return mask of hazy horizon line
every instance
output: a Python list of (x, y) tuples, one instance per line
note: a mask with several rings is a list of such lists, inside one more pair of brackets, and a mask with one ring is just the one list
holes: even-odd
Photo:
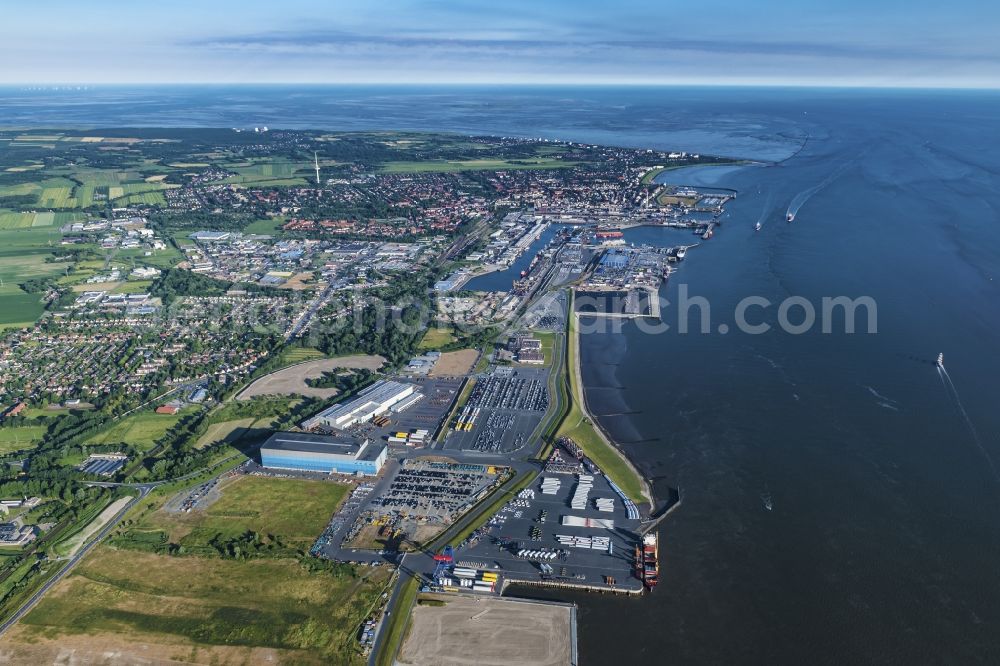
[(590, 81), (572, 82), (554, 80), (525, 82), (509, 81), (383, 81), (369, 82), (347, 81), (295, 81), (283, 82), (267, 81), (263, 82), (243, 81), (180, 81), (144, 82), (132, 81), (86, 82), (53, 81), (35, 82), (18, 82), (0, 81), (0, 88), (45, 88), (136, 87), (285, 87), (305, 86), (314, 87), (452, 87), (551, 87), (654, 88), (751, 88), (848, 90), (852, 89), (990, 91), (1000, 91), (1000, 83), (992, 85), (909, 83), (894, 84), (863, 82), (847, 83), (765, 82), (655, 82), (632, 81), (628, 82)]

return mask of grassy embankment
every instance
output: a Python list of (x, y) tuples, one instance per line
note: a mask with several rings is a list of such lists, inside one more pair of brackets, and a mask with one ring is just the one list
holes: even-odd
[(585, 412), (582, 388), (579, 384), (576, 369), (579, 364), (579, 343), (576, 331), (576, 319), (571, 298), (567, 343), (566, 368), (568, 387), (568, 409), (555, 434), (556, 437), (569, 437), (579, 445), (584, 451), (601, 469), (611, 479), (635, 502), (649, 501), (645, 489), (645, 482), (624, 456), (613, 445), (606, 441), (595, 425)]
[(382, 630), (385, 636), (380, 650), (375, 657), (375, 666), (392, 666), (395, 660), (396, 655), (405, 637), (405, 631), (408, 625), (409, 616), (418, 592), (419, 582), (417, 578), (411, 577), (401, 586), (398, 598), (394, 606), (394, 614), (388, 618)]

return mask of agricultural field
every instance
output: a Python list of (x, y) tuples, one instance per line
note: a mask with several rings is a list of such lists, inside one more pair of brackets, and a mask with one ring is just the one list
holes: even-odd
[(81, 219), (83, 215), (59, 212), (26, 212), (0, 211), (0, 230), (12, 230), (39, 227), (60, 226)]
[(364, 659), (357, 652), (353, 633), (388, 583), (390, 575), (385, 568), (366, 570), (363, 576), (321, 571), (308, 573), (296, 559), (258, 559), (246, 561), (197, 557), (176, 557), (98, 547), (4, 638), (4, 657), (18, 663), (53, 663), (57, 659), (86, 663), (102, 663), (111, 650), (119, 663), (180, 661), (219, 664), (272, 663), (321, 664), (364, 664)]
[(46, 257), (51, 256), (51, 244), (59, 239), (59, 233), (50, 227), (35, 227), (13, 230), (0, 230), (0, 296), (0, 328), (21, 327), (34, 323), (44, 310), (39, 294), (30, 294), (23, 291), (18, 284), (30, 279), (57, 275), (64, 267), (57, 264), (45, 263)]
[(311, 347), (285, 347), (282, 351), (279, 357), (278, 367), (282, 367), (310, 360), (325, 358), (325, 354), (319, 350)]
[(244, 163), (232, 165), (224, 164), (219, 165), (238, 174), (227, 178), (222, 182), (234, 184), (261, 184), (281, 186), (291, 186), (308, 184), (305, 177), (295, 177), (296, 171), (310, 172), (313, 164), (305, 162), (295, 162), (279, 159), (275, 159), (252, 163)]
[(580, 162), (567, 161), (559, 159), (542, 157), (512, 160), (494, 159), (445, 160), (409, 161), (400, 161), (388, 162), (382, 165), (381, 169), (382, 173), (451, 173), (464, 171), (485, 170), (497, 170), (546, 169), (567, 168), (575, 166)]
[(29, 228), (33, 226), (36, 213), (6, 212), (0, 212), (0, 229), (7, 230), (25, 228)]

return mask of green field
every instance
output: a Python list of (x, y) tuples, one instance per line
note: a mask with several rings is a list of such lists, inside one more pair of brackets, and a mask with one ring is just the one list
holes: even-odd
[(285, 160), (265, 160), (260, 162), (251, 164), (243, 163), (236, 165), (220, 164), (221, 167), (234, 171), (237, 175), (223, 179), (225, 183), (250, 185), (263, 184), (275, 186), (294, 186), (307, 184), (306, 178), (294, 176), (297, 171), (312, 172), (312, 162), (304, 162), (298, 163)]
[[(194, 447), (198, 449), (211, 445), (224, 442), (228, 444), (237, 443), (254, 424), (257, 419), (250, 417), (248, 418), (237, 419), (210, 424), (204, 434), (200, 437)], [(270, 419), (264, 419), (266, 422)]]
[[(76, 657), (86, 660), (88, 654), (98, 658), (115, 649), (122, 663), (156, 660), (207, 663), (237, 663), (364, 664), (352, 635), (388, 582), (389, 572), (384, 568), (368, 571), (366, 578), (322, 572), (309, 573), (295, 560), (260, 560), (242, 561), (195, 557), (174, 557), (99, 547), (25, 617), (18, 629), (5, 637), (5, 655), (23, 663), (53, 663), (46, 649), (58, 652), (70, 644)], [(253, 648), (268, 648), (269, 659)]]
[(112, 293), (127, 293), (131, 294), (136, 293), (148, 293), (153, 283), (153, 280), (137, 280), (133, 281), (127, 281), (114, 288)]
[(350, 489), (349, 485), (324, 481), (247, 476), (241, 476), (219, 485), (221, 495), (204, 508), (184, 513), (164, 508), (144, 512), (118, 544), (147, 551), (146, 544), (178, 544), (190, 555), (216, 555), (213, 542), (235, 539), (250, 531), (268, 539), (277, 538), (284, 548), (294, 548), (306, 552), (322, 531)]
[(120, 250), (115, 254), (115, 258), (119, 260), (134, 260), (136, 265), (146, 265), (162, 269), (168, 268), (172, 267), (182, 260), (183, 256), (178, 249), (168, 244), (166, 248), (161, 250), (156, 250), (149, 256), (144, 255), (147, 250), (141, 248)]
[(287, 347), (280, 352), (278, 367), (283, 367), (305, 361), (325, 358), (325, 354), (317, 349), (310, 347)]
[(0, 215), (0, 230), (6, 230), (26, 228), (32, 227), (36, 216), (34, 213), (8, 212), (2, 212)]
[(580, 162), (574, 162), (542, 157), (543, 158), (527, 158), (515, 160), (491, 159), (405, 161), (386, 162), (381, 168), (382, 173), (445, 173), (478, 170), (509, 170), (532, 169), (556, 169), (576, 166)]
[(254, 221), (243, 229), (244, 233), (249, 234), (272, 235), (280, 231), (282, 225), (286, 222), (286, 218), (278, 216), (271, 218)]
[(24, 212), (0, 211), (0, 230), (8, 230), (25, 229), (35, 227), (45, 227), (64, 224), (79, 219), (80, 215), (71, 213), (53, 212)]
[(139, 532), (161, 530), (167, 534), (170, 541), (194, 550), (206, 547), (214, 537), (230, 538), (239, 536), (249, 530), (262, 535), (276, 535), (285, 543), (307, 549), (323, 530), (338, 506), (350, 489), (349, 485), (324, 481), (243, 476), (225, 485), (220, 498), (206, 509), (187, 513), (171, 513), (162, 509), (151, 514), (136, 528)]
[(145, 450), (151, 449), (160, 438), (186, 414), (186, 410), (170, 415), (158, 414), (153, 411), (142, 411), (116, 422), (109, 428), (90, 437), (85, 443), (90, 445), (109, 444), (123, 442)]
[(94, 201), (95, 193), (102, 193), (117, 204), (132, 203), (146, 203), (152, 205), (161, 205), (165, 203), (161, 190), (177, 186), (155, 181), (146, 181), (138, 171), (124, 171), (67, 167), (49, 169), (48, 176), (57, 175), (61, 177), (40, 178), (37, 182), (32, 182), (0, 187), (0, 197), (32, 195), (36, 197), (35, 205), (45, 208), (62, 209), (85, 208), (96, 205), (103, 205), (103, 200)]
[(434, 350), (457, 340), (452, 333), (452, 329), (441, 326), (433, 326), (428, 328), (425, 334), (419, 343), (418, 348), (424, 350)]
[(26, 326), (35, 322), (44, 310), (39, 295), (25, 293), (18, 285), (28, 279), (57, 275), (64, 267), (44, 262), (59, 239), (59, 232), (49, 227), (34, 227), (12, 230), (0, 230), (0, 309), (0, 327)]
[(0, 428), (0, 454), (24, 449), (30, 447), (42, 439), (47, 429), (46, 426), (21, 426), (19, 427), (8, 427)]
[(167, 203), (162, 192), (158, 190), (154, 190), (124, 195), (113, 199), (113, 203), (117, 206), (136, 205), (162, 206)]

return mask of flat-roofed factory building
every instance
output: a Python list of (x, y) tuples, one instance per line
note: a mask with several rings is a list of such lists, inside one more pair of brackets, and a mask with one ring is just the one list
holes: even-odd
[(309, 429), (319, 426), (343, 430), (357, 424), (363, 423), (392, 409), (401, 411), (422, 397), (413, 384), (393, 381), (379, 381), (368, 388), (349, 401), (335, 405), (304, 422), (302, 427)]
[(260, 452), (262, 466), (267, 468), (375, 476), (387, 459), (387, 448), (384, 443), (344, 435), (330, 436), (296, 432), (275, 432), (262, 446)]

